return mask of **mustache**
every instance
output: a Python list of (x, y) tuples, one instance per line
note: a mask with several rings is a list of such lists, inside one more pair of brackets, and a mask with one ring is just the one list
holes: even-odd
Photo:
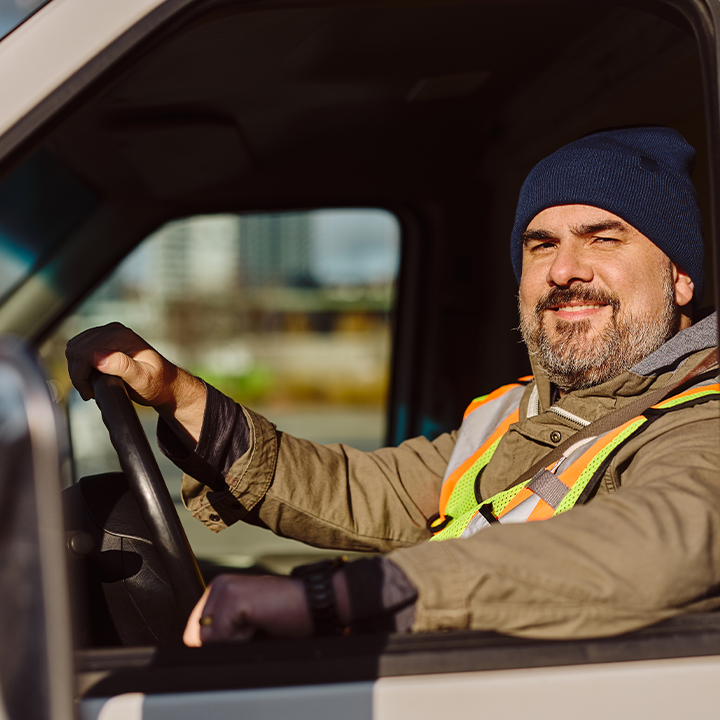
[(555, 308), (560, 305), (575, 302), (610, 305), (615, 314), (619, 308), (620, 302), (618, 296), (610, 291), (589, 286), (573, 285), (569, 287), (555, 287), (539, 299), (535, 307), (535, 315), (540, 315), (543, 311)]

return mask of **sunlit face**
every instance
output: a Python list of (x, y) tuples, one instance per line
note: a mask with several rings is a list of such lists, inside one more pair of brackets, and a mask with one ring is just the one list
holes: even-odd
[(524, 234), (523, 265), (519, 301), (522, 334), (530, 352), (555, 384), (563, 390), (577, 389), (598, 384), (617, 375), (645, 358), (690, 321), (677, 310), (692, 300), (693, 285), (689, 277), (644, 235), (613, 213), (587, 205), (564, 205), (546, 209), (534, 217)]

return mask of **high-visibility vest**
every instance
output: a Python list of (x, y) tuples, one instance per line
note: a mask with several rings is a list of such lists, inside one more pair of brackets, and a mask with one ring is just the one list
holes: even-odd
[(525, 481), (481, 502), (479, 490), (482, 473), (511, 425), (519, 420), (519, 406), (528, 378), (523, 378), (518, 383), (504, 386), (490, 394), (476, 399), (467, 408), (454, 450), (442, 485), (438, 514), (427, 523), (434, 535), (430, 540), (442, 540), (470, 536), (494, 523), (516, 523), (548, 519), (586, 501), (596, 488), (613, 457), (622, 446), (667, 412), (720, 398), (720, 384), (712, 382), (702, 383), (668, 398), (616, 428), (600, 435), (587, 438), (568, 448), (561, 458)]

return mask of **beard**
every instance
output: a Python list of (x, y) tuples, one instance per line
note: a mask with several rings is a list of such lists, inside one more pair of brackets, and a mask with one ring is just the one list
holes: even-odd
[[(564, 392), (592, 387), (612, 378), (629, 369), (656, 350), (675, 334), (679, 325), (679, 311), (675, 302), (671, 268), (663, 278), (664, 304), (659, 316), (642, 315), (635, 316), (622, 312), (620, 299), (613, 292), (577, 284), (562, 288), (553, 288), (539, 300), (532, 314), (525, 318), (521, 312), (520, 330), (529, 352), (552, 382)], [(583, 319), (576, 321), (556, 320), (554, 338), (550, 338), (545, 320), (545, 311), (571, 301), (576, 301), (609, 305), (613, 311), (609, 323), (600, 331), (593, 330), (591, 319)]]

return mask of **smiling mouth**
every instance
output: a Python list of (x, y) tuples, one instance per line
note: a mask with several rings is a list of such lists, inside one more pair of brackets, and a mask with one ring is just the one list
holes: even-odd
[(555, 312), (580, 312), (598, 310), (608, 306), (607, 304), (593, 303), (585, 303), (583, 304), (576, 304), (560, 305), (548, 308), (549, 309)]

